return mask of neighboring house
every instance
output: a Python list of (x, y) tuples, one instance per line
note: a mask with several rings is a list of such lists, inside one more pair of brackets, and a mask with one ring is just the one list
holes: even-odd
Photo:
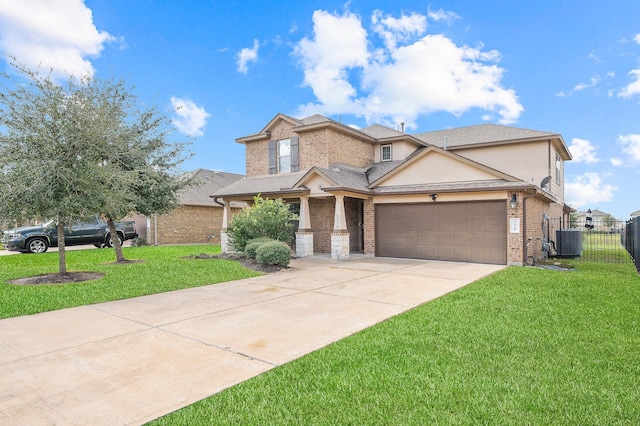
[[(576, 213), (577, 222), (579, 227), (584, 227), (588, 224), (593, 225), (592, 231), (610, 232), (612, 227), (613, 228), (617, 227), (619, 221), (611, 216), (610, 214), (596, 209), (593, 210), (581, 211)], [(592, 217), (590, 222), (587, 217)]]
[(635, 219), (636, 217), (640, 217), (640, 210), (638, 210), (630, 214), (630, 219)]
[[(379, 125), (355, 129), (319, 115), (297, 119), (278, 113), (261, 131), (235, 140), (246, 147), (246, 177), (212, 194), (224, 200), (226, 215), (222, 225), (226, 229), (233, 202), (249, 202), (256, 193), (271, 198), (281, 198), (290, 203), (300, 216), (296, 240), (296, 253), (299, 257), (328, 252), (336, 260), (347, 259), (351, 251), (377, 256), (504, 264), (521, 264), (531, 256), (542, 257), (542, 241), (556, 232), (542, 225), (544, 218), (564, 216), (567, 224), (570, 208), (564, 205), (564, 162), (572, 158), (560, 134), (489, 124), (412, 135)], [(223, 250), (231, 250), (225, 233), (222, 243)]]
[[(139, 216), (132, 217), (136, 221), (139, 234), (152, 245), (173, 244), (219, 243), (222, 226), (223, 212), (222, 204), (209, 196), (211, 194), (225, 187), (242, 178), (243, 175), (203, 169), (198, 169), (185, 175), (194, 181), (194, 185), (179, 194), (180, 206), (170, 213), (151, 217)], [(234, 202), (231, 206), (233, 212), (241, 210), (247, 204)]]

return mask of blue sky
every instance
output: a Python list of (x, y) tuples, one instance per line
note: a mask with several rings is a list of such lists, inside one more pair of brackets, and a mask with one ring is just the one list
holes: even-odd
[(12, 54), (29, 67), (41, 66), (80, 75), (90, 73), (102, 78), (119, 77), (129, 82), (142, 102), (157, 103), (171, 113), (178, 139), (191, 139), (194, 157), (185, 164), (185, 169), (206, 168), (244, 174), (244, 147), (233, 140), (258, 131), (278, 112), (298, 117), (319, 113), (359, 128), (375, 122), (397, 128), (404, 121), (410, 133), (486, 123), (495, 123), (561, 133), (575, 160), (565, 164), (567, 202), (580, 210), (597, 208), (623, 219), (640, 208), (640, 4), (637, 0), (508, 2), (504, 1), (439, 1), (425, 2), (394, 0), (239, 2), (229, 1), (73, 0), (22, 0), (0, 3), (0, 51)]

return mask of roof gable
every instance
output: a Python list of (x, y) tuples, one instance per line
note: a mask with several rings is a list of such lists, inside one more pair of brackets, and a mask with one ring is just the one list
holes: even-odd
[(516, 178), (463, 157), (430, 145), (415, 156), (409, 158), (401, 164), (394, 167), (387, 173), (371, 183), (370, 188), (385, 186), (401, 186), (428, 183), (468, 182), (475, 181), (486, 181), (494, 179), (499, 179), (514, 182), (519, 180)]

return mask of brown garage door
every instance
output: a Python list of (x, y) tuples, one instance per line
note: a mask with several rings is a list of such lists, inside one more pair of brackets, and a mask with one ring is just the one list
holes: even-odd
[(497, 264), (506, 264), (507, 236), (506, 203), (502, 200), (477, 202), (398, 204), (378, 204), (375, 208), (376, 255), (384, 257), (396, 257)]

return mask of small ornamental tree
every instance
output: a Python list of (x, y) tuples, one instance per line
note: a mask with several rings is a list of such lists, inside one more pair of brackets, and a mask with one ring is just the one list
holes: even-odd
[(263, 198), (259, 195), (254, 198), (254, 204), (250, 207), (246, 208), (234, 216), (228, 229), (228, 232), (232, 240), (233, 246), (236, 251), (244, 251), (249, 240), (262, 237), (266, 237), (289, 244), (293, 237), (294, 226), (291, 222), (298, 219), (297, 215), (292, 212), (282, 199), (273, 199)]

